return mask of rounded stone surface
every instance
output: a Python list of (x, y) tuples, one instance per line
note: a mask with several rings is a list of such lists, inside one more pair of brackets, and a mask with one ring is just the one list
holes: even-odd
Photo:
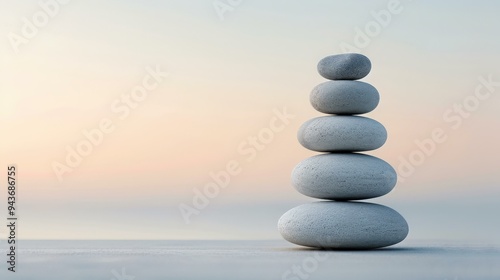
[(312, 91), (310, 95), (310, 101), (312, 105), (317, 111), (328, 114), (362, 114), (367, 113), (375, 109), (379, 103), (380, 97), (378, 91), (370, 84), (358, 81), (342, 81), (327, 81), (316, 86)]
[(317, 155), (306, 159), (299, 163), (294, 169), (291, 176), (293, 186), (301, 193), (307, 196), (315, 198), (337, 200), (352, 200), (367, 199), (382, 196), (390, 192), (396, 184), (397, 180), (397, 176), (396, 172), (388, 163), (381, 159), (369, 155), (350, 153), (347, 154), (335, 153)]
[(348, 53), (346, 54), (341, 54), (328, 56), (320, 60), (317, 67), (318, 71), (320, 75), (327, 79), (334, 80), (355, 80), (360, 79), (366, 76), (370, 72), (371, 68), (371, 63), (369, 59), (365, 56), (361, 54), (355, 53)]
[(373, 119), (357, 116), (322, 116), (306, 121), (300, 128), (297, 135), (299, 141), (301, 145), (310, 150), (321, 152), (340, 152), (363, 151), (373, 150), (382, 146), (385, 142), (387, 138), (387, 132), (383, 125)]
[(299, 245), (318, 248), (333, 249), (373, 249), (393, 245), (405, 239), (409, 230), (407, 222), (397, 211), (385, 206), (371, 203), (353, 202), (321, 201), (300, 205), (286, 212), (280, 219), (278, 223), (278, 228), (281, 234), (287, 241)]

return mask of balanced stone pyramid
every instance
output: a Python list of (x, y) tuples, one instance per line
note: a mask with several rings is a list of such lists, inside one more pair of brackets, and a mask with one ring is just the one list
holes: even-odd
[(278, 223), (278, 228), (282, 236), (290, 242), (305, 246), (329, 249), (373, 249), (393, 245), (405, 239), (408, 233), (408, 224), (400, 214), (391, 208), (377, 204), (352, 201), (380, 197), (390, 192), (396, 184), (397, 175), (394, 169), (385, 161), (376, 157), (356, 152), (373, 150), (381, 147), (387, 139), (387, 132), (383, 125), (372, 119), (355, 115), (367, 113), (377, 108), (380, 97), (378, 91), (371, 85), (357, 80), (367, 76), (371, 69), (371, 62), (365, 55), (351, 53), (324, 57), (318, 64), (318, 74), (329, 80), (316, 86), (311, 92), (310, 99), (312, 106), (318, 111), (329, 115), (315, 118), (305, 122), (298, 131), (298, 139), (302, 146), (310, 150), (323, 153), (306, 159), (299, 163), (292, 172), (292, 183), (299, 192), (307, 196), (325, 200), (301, 205), (290, 210), (281, 217)]

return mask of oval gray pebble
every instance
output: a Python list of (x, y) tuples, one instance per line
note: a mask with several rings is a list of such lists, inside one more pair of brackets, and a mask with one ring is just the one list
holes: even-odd
[(382, 146), (385, 142), (387, 138), (387, 132), (383, 125), (373, 119), (357, 116), (322, 116), (306, 121), (300, 128), (298, 132), (298, 141), (307, 149), (320, 152), (341, 152), (374, 150)]
[(334, 80), (355, 80), (360, 79), (368, 75), (371, 69), (371, 63), (369, 59), (365, 56), (361, 54), (355, 53), (349, 53), (345, 54), (341, 54), (328, 56), (320, 60), (317, 67), (318, 71), (320, 75), (327, 79)]
[(367, 113), (375, 109), (379, 102), (380, 97), (376, 88), (369, 84), (358, 81), (327, 81), (316, 86), (312, 91), (310, 95), (310, 101), (312, 105), (317, 111), (328, 114), (362, 114)]
[(409, 230), (407, 222), (397, 211), (385, 206), (371, 203), (353, 202), (321, 201), (300, 205), (286, 212), (280, 219), (278, 223), (278, 228), (281, 234), (287, 241), (299, 245), (318, 248), (333, 249), (373, 249), (393, 245), (405, 239)]
[(386, 162), (379, 158), (368, 155), (351, 153), (345, 154), (338, 153), (317, 155), (306, 159), (299, 163), (294, 169), (291, 177), (293, 186), (301, 193), (310, 197), (323, 199), (342, 200), (350, 200), (367, 199), (382, 196), (390, 192), (396, 184), (397, 180), (397, 175), (394, 169)]

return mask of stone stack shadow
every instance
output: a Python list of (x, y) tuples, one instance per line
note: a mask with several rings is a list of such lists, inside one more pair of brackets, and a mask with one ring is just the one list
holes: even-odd
[(296, 190), (307, 196), (325, 200), (301, 205), (290, 210), (281, 217), (278, 223), (278, 228), (282, 236), (291, 243), (311, 247), (333, 249), (373, 249), (393, 245), (405, 239), (408, 233), (408, 225), (403, 217), (396, 211), (386, 206), (370, 203), (352, 201), (380, 197), (390, 192), (396, 184), (397, 175), (394, 169), (386, 162), (376, 157), (359, 153), (380, 148), (387, 140), (387, 132), (384, 126), (375, 120), (357, 115), (367, 113), (375, 109), (380, 101), (379, 93), (372, 85), (359, 81), (371, 71), (371, 62), (365, 55), (352, 53), (324, 57), (318, 64), (318, 74), (329, 80), (313, 88), (310, 97), (311, 105), (318, 111), (328, 115), (319, 117), (306, 121), (298, 131), (298, 140), (306, 149), (323, 153), (303, 160), (292, 171), (292, 183)]

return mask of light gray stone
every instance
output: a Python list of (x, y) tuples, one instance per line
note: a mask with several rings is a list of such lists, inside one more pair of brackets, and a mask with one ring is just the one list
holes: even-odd
[(307, 149), (320, 152), (341, 152), (374, 150), (382, 146), (385, 142), (387, 138), (387, 132), (383, 125), (373, 119), (357, 116), (322, 116), (306, 121), (300, 128), (298, 132), (298, 141)]
[(342, 200), (352, 200), (367, 199), (382, 196), (390, 192), (394, 187), (397, 181), (397, 175), (395, 171), (388, 163), (381, 159), (368, 155), (352, 153), (335, 153), (333, 154), (321, 154), (306, 159), (299, 163), (294, 169), (291, 177), (293, 186), (301, 193), (307, 196), (323, 199)]
[(349, 53), (345, 54), (341, 54), (328, 56), (320, 60), (317, 67), (318, 71), (320, 75), (327, 79), (334, 80), (355, 80), (360, 79), (368, 75), (371, 69), (371, 63), (369, 59), (365, 56), (361, 54), (355, 53)]
[(409, 231), (407, 222), (398, 212), (386, 206), (370, 203), (354, 202), (320, 201), (301, 205), (290, 210), (281, 217), (278, 223), (278, 228), (283, 238), (292, 243), (310, 247), (332, 249), (373, 249), (393, 245), (405, 239)]
[(367, 113), (375, 109), (379, 102), (380, 97), (378, 91), (372, 85), (358, 81), (346, 81), (341, 80), (337, 81), (327, 81), (316, 86), (312, 91), (310, 95), (310, 101), (312, 105), (317, 111), (328, 114), (362, 114)]

